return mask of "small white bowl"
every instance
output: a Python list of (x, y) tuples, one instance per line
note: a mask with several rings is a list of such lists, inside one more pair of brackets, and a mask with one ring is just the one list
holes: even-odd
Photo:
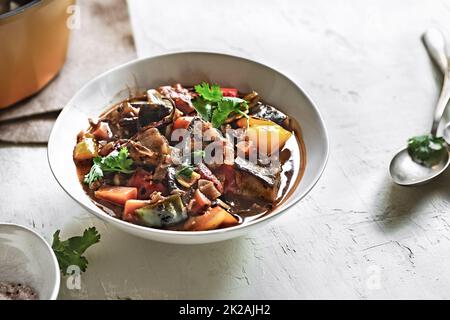
[[(191, 244), (206, 243), (224, 240), (242, 235), (263, 225), (278, 216), (305, 196), (317, 182), (325, 167), (328, 156), (328, 138), (324, 123), (318, 109), (300, 87), (281, 73), (265, 65), (246, 59), (225, 54), (198, 52), (181, 52), (136, 60), (113, 69), (99, 76), (88, 83), (73, 97), (60, 114), (53, 128), (48, 145), (48, 158), (51, 169), (55, 177), (64, 190), (75, 200), (94, 215), (129, 233), (145, 238), (168, 243)], [(79, 183), (72, 156), (77, 134), (88, 126), (88, 117), (96, 117), (108, 107), (127, 98), (135, 89), (152, 88), (167, 84), (180, 83), (186, 85), (196, 84), (203, 81), (235, 87), (244, 92), (257, 91), (265, 101), (275, 106), (297, 120), (300, 125), (306, 148), (307, 163), (303, 178), (289, 198), (269, 214), (251, 222), (233, 227), (208, 231), (192, 232), (161, 230), (135, 225), (110, 216), (95, 205), (86, 194)]]
[(14, 224), (5, 224), (3, 222), (0, 226), (0, 281), (25, 284), (31, 287), (37, 292), (39, 300), (56, 300), (59, 291), (60, 283), (60, 275), (59, 266), (55, 254), (47, 242), (42, 237), (32, 230), (22, 226)]

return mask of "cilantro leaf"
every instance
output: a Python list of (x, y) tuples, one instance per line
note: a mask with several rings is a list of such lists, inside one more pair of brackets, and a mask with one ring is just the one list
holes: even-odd
[(90, 170), (85, 176), (83, 180), (85, 184), (91, 184), (96, 181), (104, 177), (104, 172), (118, 172), (128, 174), (134, 172), (134, 171), (131, 167), (133, 163), (133, 160), (129, 158), (129, 153), (127, 147), (122, 147), (119, 151), (115, 150), (105, 157), (98, 157), (94, 158), (92, 166)]
[(412, 159), (416, 162), (423, 165), (430, 167), (436, 164), (440, 161), (447, 151), (445, 140), (441, 137), (434, 137), (429, 134), (426, 135), (413, 137), (408, 140), (408, 152)]
[(242, 99), (238, 98), (225, 97), (218, 103), (217, 108), (213, 112), (211, 119), (211, 124), (212, 122), (213, 127), (218, 128), (227, 120), (231, 113), (235, 112), (236, 113), (241, 113), (241, 107), (248, 110), (248, 105), (246, 101)]
[(206, 100), (200, 97), (198, 97), (192, 101), (194, 107), (203, 120), (207, 121), (211, 121), (210, 120), (212, 113), (212, 105)]
[(204, 99), (208, 101), (214, 102), (218, 102), (222, 100), (223, 96), (223, 94), (219, 86), (215, 84), (214, 83), (211, 87), (208, 83), (204, 82), (203, 83), (194, 87), (196, 92)]
[(193, 100), (193, 104), (197, 112), (201, 117), (204, 120), (212, 123), (213, 127), (218, 128), (229, 118), (231, 114), (236, 113), (247, 116), (243, 111), (248, 110), (248, 104), (245, 100), (235, 97), (224, 97), (220, 86), (216, 85), (210, 85), (204, 82), (203, 83), (195, 86), (195, 90), (200, 96)]
[(88, 174), (85, 175), (84, 179), (84, 183), (89, 185), (96, 181), (101, 179), (102, 177), (103, 179), (103, 171), (101, 167), (101, 157), (97, 157), (93, 159), (94, 163), (91, 168)]
[(58, 230), (54, 233), (53, 238), (52, 248), (57, 258), (61, 271), (64, 275), (68, 275), (67, 271), (70, 266), (75, 265), (79, 267), (82, 272), (86, 272), (88, 261), (82, 254), (91, 246), (99, 242), (101, 237), (95, 227), (84, 230), (83, 235), (70, 238), (64, 241), (60, 241), (60, 230)]
[(129, 154), (127, 147), (121, 147), (120, 151), (114, 150), (110, 154), (103, 158), (102, 165), (102, 170), (106, 172), (115, 172), (128, 173), (132, 173), (134, 170), (131, 169), (131, 165), (133, 164), (133, 159), (128, 158)]

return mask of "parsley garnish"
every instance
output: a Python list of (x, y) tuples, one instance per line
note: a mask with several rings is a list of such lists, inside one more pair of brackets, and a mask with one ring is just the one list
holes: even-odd
[(84, 183), (87, 184), (91, 184), (94, 182), (103, 178), (103, 171), (101, 167), (101, 163), (102, 159), (101, 157), (97, 157), (93, 159), (93, 164), (88, 174), (85, 175), (84, 179)]
[(248, 106), (245, 100), (239, 98), (225, 97), (220, 101), (218, 102), (217, 106), (214, 110), (212, 114), (211, 121), (212, 125), (216, 128), (220, 127), (228, 118), (232, 112), (238, 113), (242, 112), (241, 109), (242, 105), (246, 109), (248, 109)]
[(129, 155), (127, 147), (122, 147), (119, 151), (115, 150), (105, 157), (98, 157), (94, 158), (92, 166), (88, 174), (85, 175), (84, 179), (84, 183), (89, 184), (101, 179), (105, 172), (116, 172), (128, 174), (134, 172), (131, 168), (133, 160), (128, 157)]
[(414, 161), (420, 164), (430, 167), (436, 164), (441, 160), (443, 156), (447, 151), (445, 140), (441, 137), (434, 137), (429, 134), (428, 135), (418, 136), (408, 139), (408, 152)]
[(86, 272), (88, 261), (82, 254), (91, 246), (99, 242), (101, 237), (95, 227), (84, 230), (83, 235), (70, 238), (62, 242), (59, 237), (60, 233), (60, 229), (54, 233), (53, 238), (52, 248), (57, 258), (61, 271), (64, 275), (68, 275), (67, 271), (70, 266), (74, 265), (79, 267), (82, 272)]
[(208, 121), (211, 119), (212, 114), (212, 110), (213, 108), (210, 102), (200, 97), (197, 98), (193, 100), (193, 104), (197, 112), (201, 117), (203, 120)]
[(232, 113), (238, 113), (242, 114), (248, 109), (248, 105), (246, 101), (242, 99), (233, 97), (223, 97), (222, 91), (218, 85), (210, 85), (204, 82), (200, 85), (196, 85), (195, 90), (200, 96), (193, 100), (193, 104), (196, 110), (203, 120), (211, 122), (214, 128), (218, 128), (229, 118)]
[(218, 102), (224, 97), (219, 85), (214, 84), (211, 86), (205, 82), (203, 82), (203, 83), (194, 87), (197, 93), (205, 100), (213, 102)]

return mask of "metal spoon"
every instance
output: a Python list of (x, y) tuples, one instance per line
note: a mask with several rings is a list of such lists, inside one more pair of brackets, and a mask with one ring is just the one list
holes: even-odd
[[(429, 181), (442, 173), (450, 165), (450, 160), (448, 152), (440, 159), (439, 163), (431, 167), (427, 167), (414, 162), (408, 153), (406, 147), (398, 152), (391, 161), (389, 169), (391, 176), (395, 183), (405, 186), (410, 186), (422, 184)], [(450, 99), (449, 63), (447, 58), (445, 41), (443, 35), (438, 31), (434, 29), (430, 29), (423, 35), (423, 40), (429, 54), (444, 75), (443, 84), (440, 96), (436, 106), (431, 131), (431, 136), (436, 136), (438, 128), (447, 104)]]

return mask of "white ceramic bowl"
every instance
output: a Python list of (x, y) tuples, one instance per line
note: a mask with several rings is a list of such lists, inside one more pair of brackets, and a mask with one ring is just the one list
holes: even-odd
[[(305, 196), (319, 179), (325, 167), (328, 156), (328, 137), (322, 118), (318, 110), (302, 89), (291, 80), (279, 72), (262, 64), (239, 57), (214, 53), (184, 52), (140, 59), (115, 68), (97, 77), (84, 86), (69, 102), (58, 117), (51, 134), (48, 146), (48, 156), (51, 169), (58, 182), (69, 195), (94, 215), (129, 233), (142, 237), (163, 242), (186, 244), (195, 244), (219, 241), (239, 236), (260, 227), (279, 215)], [(256, 90), (264, 99), (297, 120), (300, 125), (306, 147), (307, 163), (303, 178), (292, 195), (271, 213), (250, 223), (229, 228), (198, 232), (188, 232), (159, 230), (136, 225), (111, 217), (96, 206), (84, 192), (77, 178), (75, 165), (72, 159), (72, 153), (78, 132), (88, 126), (87, 117), (96, 117), (109, 106), (126, 98), (137, 88), (152, 88), (167, 84), (180, 83), (190, 85), (202, 82), (218, 83), (225, 87), (236, 87), (242, 92)]]
[(51, 248), (42, 237), (30, 229), (14, 224), (0, 224), (0, 281), (26, 284), (35, 289), (40, 300), (56, 300), (59, 291), (60, 283), (60, 273), (57, 260)]

